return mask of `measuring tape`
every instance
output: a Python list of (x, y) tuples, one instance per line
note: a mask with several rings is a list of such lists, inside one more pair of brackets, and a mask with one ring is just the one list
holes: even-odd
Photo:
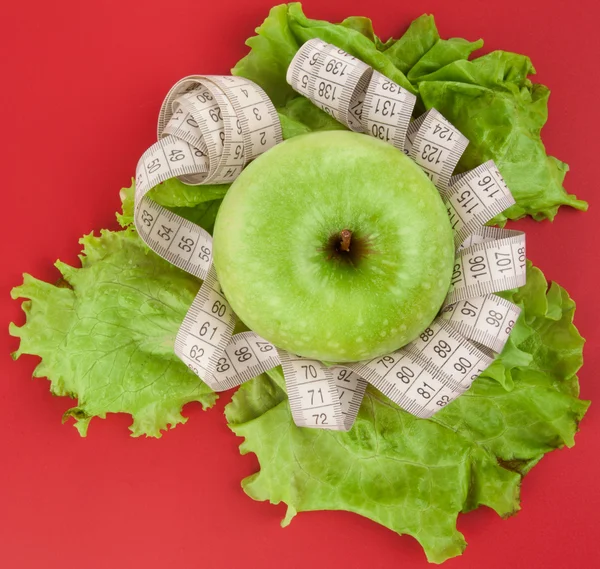
[(236, 77), (214, 76), (188, 76), (171, 87), (160, 109), (158, 125), (158, 141), (143, 154), (136, 167), (135, 224), (140, 236), (151, 249), (176, 266), (200, 278), (204, 281), (178, 332), (175, 342), (175, 353), (214, 390), (219, 391), (233, 387), (279, 364), (275, 348), (254, 333), (248, 332), (232, 337), (236, 317), (219, 287), (212, 263), (212, 236), (202, 228), (160, 206), (145, 196), (153, 187), (169, 178), (176, 177), (189, 184), (218, 183), (233, 180), (250, 160), (282, 141), (281, 127), (274, 107), (262, 89), (250, 81)]
[(489, 227), (482, 227), (468, 238), (458, 250), (450, 287), (446, 301), (448, 303), (519, 287), (525, 285), (526, 273), (525, 236), (522, 232)]
[(298, 426), (323, 428), (338, 430), (349, 430), (354, 422), (362, 401), (366, 387), (366, 381), (347, 367), (338, 366), (327, 367), (322, 362), (297, 356), (283, 350), (279, 350), (280, 359), (286, 382), (286, 387), (293, 419)]
[(430, 417), (469, 388), (475, 378), (486, 369), (493, 359), (477, 348), (444, 320), (437, 318), (418, 338), (406, 346), (394, 352), (367, 362), (359, 362), (349, 366), (404, 409), (421, 418)]
[(411, 139), (408, 154), (423, 170), (442, 193), (449, 184), (452, 173), (468, 144), (466, 137), (440, 114), (437, 110), (431, 109), (419, 118), (410, 128)]
[(445, 202), (455, 236), (455, 243), (457, 247), (494, 217), (516, 202), (492, 159), (467, 172), (451, 177), (448, 186), (440, 191), (443, 201)]
[(525, 284), (525, 242), (523, 233), (482, 226), (515, 201), (492, 160), (469, 172), (451, 176), (469, 141), (434, 108), (410, 123), (416, 97), (356, 58), (334, 46), (315, 39), (304, 43), (287, 70), (289, 85), (353, 131), (383, 139), (414, 159), (437, 187), (446, 206), (455, 235), (457, 254), (451, 286), (440, 316), (411, 343), (396, 351), (368, 361), (331, 366), (281, 350), (252, 331), (232, 335), (237, 320), (219, 285), (212, 261), (212, 237), (203, 229), (164, 208), (145, 196), (152, 188), (173, 176), (188, 184), (223, 183), (234, 181), (247, 163), (283, 140), (276, 110), (262, 88), (245, 78), (222, 76), (189, 76), (173, 85), (159, 111), (158, 141), (144, 153), (137, 164), (134, 219), (139, 235), (151, 249), (176, 266), (204, 280), (178, 332), (174, 352), (215, 391), (230, 389), (280, 364), (283, 370), (293, 419), (298, 426), (340, 430), (351, 429), (369, 382), (400, 406), (418, 417), (428, 418), (464, 392), (504, 346), (521, 309), (492, 293)]
[(388, 142), (403, 151), (409, 123), (416, 100), (414, 95), (371, 68), (368, 65), (331, 44), (327, 44), (318, 39), (312, 39), (305, 43), (297, 53), (289, 66), (286, 77), (289, 84), (299, 93), (307, 97), (316, 105), (353, 131), (366, 133)]
[(495, 352), (501, 352), (522, 310), (512, 303), (494, 294), (490, 294), (485, 296), (472, 298), (455, 303), (446, 305), (441, 312), (441, 318), (457, 329), (466, 338), (474, 341), (481, 345), (489, 348)]

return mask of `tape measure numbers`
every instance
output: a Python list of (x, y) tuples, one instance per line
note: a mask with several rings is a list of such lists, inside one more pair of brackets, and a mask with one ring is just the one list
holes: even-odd
[(472, 298), (447, 305), (442, 309), (441, 318), (457, 329), (463, 336), (493, 350), (495, 352), (501, 352), (520, 314), (521, 310), (518, 306), (494, 294), (489, 294), (484, 296)]
[(218, 76), (187, 76), (172, 87), (161, 106), (158, 123), (158, 141), (143, 154), (136, 169), (135, 226), (148, 247), (172, 263), (204, 281), (177, 334), (174, 352), (215, 391), (230, 389), (278, 365), (282, 365), (293, 419), (298, 426), (343, 430), (351, 429), (369, 382), (409, 412), (423, 418), (430, 417), (469, 388), (473, 380), (491, 363), (494, 351), (501, 351), (520, 312), (519, 308), (491, 293), (525, 283), (525, 247), (523, 234), (481, 226), (515, 201), (492, 160), (469, 172), (452, 177), (453, 171), (469, 141), (434, 108), (410, 123), (416, 97), (345, 51), (316, 39), (303, 44), (286, 73), (292, 87), (349, 128), (385, 140), (414, 159), (438, 187), (456, 234), (457, 256), (451, 288), (440, 316), (409, 345), (370, 361), (331, 366), (283, 351), (251, 331), (233, 335), (236, 317), (221, 290), (212, 263), (212, 237), (205, 230), (158, 205), (145, 195), (152, 187), (174, 176), (189, 184), (232, 182), (247, 163), (283, 140), (277, 112), (262, 89), (245, 78)]

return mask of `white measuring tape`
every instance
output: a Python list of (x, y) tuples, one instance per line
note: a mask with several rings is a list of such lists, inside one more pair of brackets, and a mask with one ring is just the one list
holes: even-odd
[(366, 133), (386, 141), (403, 150), (409, 123), (416, 100), (414, 95), (371, 68), (366, 64), (333, 45), (325, 43), (318, 39), (313, 39), (305, 43), (295, 56), (287, 71), (287, 81), (296, 91), (310, 99), (313, 103), (353, 131)]
[(522, 232), (491, 227), (482, 227), (468, 238), (458, 250), (450, 287), (446, 301), (448, 303), (519, 287), (525, 285), (526, 273), (525, 236)]
[(328, 367), (321, 362), (297, 356), (283, 350), (279, 350), (280, 359), (286, 382), (287, 391), (293, 418), (297, 426), (316, 427), (339, 430), (349, 430), (357, 415), (366, 387), (366, 382), (349, 368), (340, 366)]
[(515, 203), (514, 199), (493, 161), (490, 160), (470, 171), (451, 177), (447, 188), (440, 191), (447, 208), (448, 212), (455, 235), (455, 243), (457, 247), (461, 245), (469, 235), (473, 234), (494, 217)]
[(391, 399), (408, 411), (417, 416), (424, 418), (430, 417), (469, 388), (473, 380), (491, 364), (492, 359), (472, 344), (456, 330), (439, 317), (420, 334), (419, 338), (397, 351), (375, 359), (350, 365), (358, 374), (366, 379)]
[(441, 318), (453, 326), (465, 337), (491, 349), (495, 352), (501, 352), (520, 314), (520, 308), (512, 303), (494, 294), (490, 294), (485, 296), (472, 298), (455, 303), (446, 305), (442, 311)]
[(177, 334), (174, 352), (216, 392), (232, 388), (278, 365), (282, 365), (293, 419), (298, 426), (343, 430), (351, 429), (369, 381), (404, 409), (420, 417), (430, 417), (469, 388), (473, 380), (491, 363), (494, 353), (502, 350), (521, 310), (492, 293), (525, 284), (525, 241), (522, 233), (482, 226), (515, 201), (492, 160), (467, 173), (451, 175), (469, 141), (434, 108), (410, 123), (416, 97), (367, 65), (336, 47), (316, 39), (304, 44), (291, 63), (286, 76), (292, 87), (352, 130), (385, 140), (414, 159), (439, 189), (456, 235), (457, 258), (448, 297), (439, 317), (410, 344), (392, 353), (369, 361), (330, 366), (283, 351), (251, 331), (233, 335), (236, 318), (221, 289), (212, 262), (212, 237), (205, 230), (153, 202), (146, 195), (155, 185), (175, 176), (187, 184), (222, 183), (233, 181), (248, 162), (283, 140), (276, 110), (262, 89), (245, 78), (222, 76), (192, 76), (182, 79), (169, 90), (159, 114), (158, 141), (143, 154), (136, 169), (135, 224), (142, 239), (160, 256), (204, 281)]

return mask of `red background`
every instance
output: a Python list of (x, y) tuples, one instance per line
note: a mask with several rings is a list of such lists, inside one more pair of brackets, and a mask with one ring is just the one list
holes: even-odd
[[(9, 320), (22, 324), (23, 314), (8, 293), (25, 271), (51, 281), (57, 278), (54, 259), (76, 263), (78, 237), (96, 228), (115, 227), (113, 212), (119, 207), (118, 190), (128, 184), (139, 156), (154, 140), (155, 122), (161, 99), (174, 81), (189, 73), (224, 74), (247, 50), (243, 42), (266, 15), (272, 0), (224, 2), (136, 0), (62, 0), (56, 3), (32, 0), (3, 7), (4, 28), (0, 40), (3, 120), (3, 195), (1, 295), (2, 309), (0, 415), (0, 567), (19, 569), (83, 566), (87, 568), (240, 567), (358, 567), (427, 566), (419, 544), (349, 512), (301, 513), (286, 530), (278, 527), (285, 507), (251, 501), (240, 489), (240, 480), (257, 469), (255, 456), (238, 456), (238, 439), (227, 429), (222, 413), (230, 394), (225, 394), (214, 409), (204, 414), (196, 404), (185, 408), (190, 421), (157, 440), (128, 437), (128, 415), (93, 421), (87, 439), (81, 439), (73, 427), (59, 423), (62, 413), (73, 404), (69, 399), (50, 397), (46, 380), (30, 380), (35, 358), (9, 359), (18, 342), (5, 333)], [(567, 188), (591, 203), (588, 214), (563, 210), (554, 223), (520, 222), (528, 232), (528, 255), (550, 278), (558, 280), (578, 302), (576, 322), (587, 341), (585, 366), (580, 374), (583, 397), (600, 401), (597, 310), (599, 269), (595, 238), (600, 219), (596, 190), (599, 75), (596, 67), (599, 45), (593, 0), (570, 2), (540, 0), (387, 2), (305, 1), (307, 15), (336, 21), (350, 15), (370, 15), (380, 36), (399, 35), (413, 18), (424, 12), (434, 13), (443, 37), (485, 38), (486, 50), (503, 49), (530, 54), (539, 72), (538, 80), (551, 86), (550, 121), (543, 134), (549, 151), (571, 164)], [(445, 567), (534, 568), (592, 567), (600, 565), (597, 522), (600, 505), (599, 412), (594, 404), (582, 424), (575, 449), (553, 452), (524, 479), (521, 513), (505, 522), (486, 508), (459, 518), (459, 526), (470, 544), (463, 557), (449, 561)]]

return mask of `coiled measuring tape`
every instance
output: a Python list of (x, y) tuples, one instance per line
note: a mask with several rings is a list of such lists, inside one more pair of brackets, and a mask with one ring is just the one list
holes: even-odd
[(515, 201), (492, 160), (456, 177), (451, 175), (469, 141), (434, 108), (410, 123), (416, 97), (345, 51), (316, 39), (304, 44), (291, 63), (286, 77), (292, 87), (352, 130), (383, 139), (414, 159), (439, 189), (455, 232), (457, 255), (451, 287), (439, 317), (410, 344), (394, 352), (369, 361), (332, 366), (283, 351), (251, 331), (233, 335), (236, 318), (219, 285), (212, 261), (212, 237), (203, 229), (160, 206), (145, 196), (156, 185), (175, 176), (187, 184), (224, 183), (234, 180), (247, 163), (283, 140), (276, 109), (261, 88), (245, 78), (222, 76), (189, 76), (176, 83), (167, 94), (159, 112), (158, 141), (141, 156), (136, 169), (135, 226), (148, 247), (175, 265), (204, 281), (178, 332), (174, 352), (216, 392), (232, 388), (276, 366), (282, 365), (293, 419), (300, 426), (348, 431), (356, 418), (368, 381), (399, 405), (419, 417), (429, 417), (463, 393), (503, 347), (519, 315), (519, 307), (492, 294), (525, 283), (525, 242), (523, 233), (482, 226)]

